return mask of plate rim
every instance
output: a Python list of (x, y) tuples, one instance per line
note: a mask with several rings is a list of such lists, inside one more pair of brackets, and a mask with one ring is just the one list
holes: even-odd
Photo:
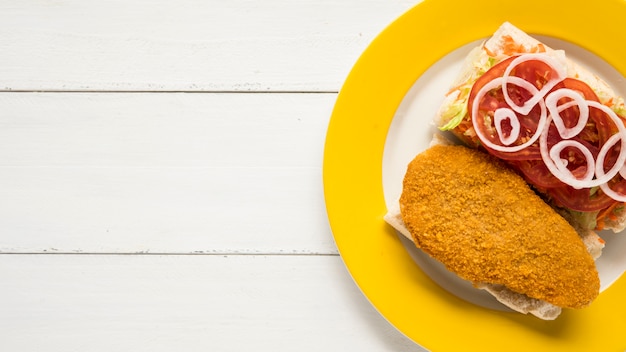
[[(580, 1), (532, 0), (525, 2), (522, 9), (516, 2), (500, 2), (484, 16), (485, 8), (477, 8), (461, 0), (424, 0), (394, 21), (373, 40), (355, 63), (338, 95), (328, 127), (324, 149), (323, 173), (324, 195), (329, 223), (340, 255), (353, 279), (380, 314), (410, 339), (428, 349), (502, 348), (498, 343), (510, 343), (511, 338), (517, 338), (513, 349), (526, 350), (533, 347), (550, 348), (557, 351), (596, 348), (626, 349), (626, 343), (616, 340), (626, 328), (626, 305), (618, 305), (620, 296), (626, 296), (626, 278), (622, 277), (598, 297), (591, 307), (575, 311), (565, 310), (557, 320), (549, 322), (517, 313), (498, 312), (471, 305), (442, 289), (426, 276), (409, 257), (393, 229), (381, 220), (386, 211), (382, 187), (382, 160), (387, 131), (397, 108), (412, 85), (431, 65), (450, 52), (470, 42), (490, 36), (502, 22), (508, 21), (529, 33), (548, 36), (571, 42), (601, 57), (625, 77), (626, 62), (620, 62), (619, 57), (626, 57), (626, 47), (620, 48), (608, 36), (598, 38), (594, 33), (613, 33), (612, 37), (626, 38), (626, 29), (619, 29), (620, 14), (626, 13), (626, 0), (600, 0), (594, 3)], [(539, 9), (548, 13), (557, 12), (561, 15), (549, 23), (531, 14)], [(472, 16), (481, 18), (460, 28), (452, 25)], [(584, 26), (572, 19), (584, 16), (591, 18)], [(455, 338), (450, 338), (449, 331), (455, 331)], [(440, 33), (436, 37), (427, 33)]]

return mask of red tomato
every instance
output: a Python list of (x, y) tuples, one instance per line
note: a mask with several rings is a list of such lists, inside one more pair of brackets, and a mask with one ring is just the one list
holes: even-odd
[(555, 200), (558, 205), (577, 211), (586, 212), (598, 211), (606, 208), (615, 203), (615, 201), (598, 190), (595, 195), (591, 195), (590, 189), (575, 189), (569, 186), (564, 186), (562, 187), (552, 188), (548, 190), (549, 195)]
[[(478, 79), (473, 86), (468, 101), (468, 109), (470, 113), (470, 118), (476, 121), (479, 126), (484, 126), (483, 134), (494, 144), (502, 145), (495, 131), (495, 127), (491, 118), (496, 109), (508, 106), (504, 98), (504, 94), (501, 88), (494, 89), (485, 95), (479, 104), (478, 116), (472, 116), (472, 107), (477, 94), (483, 87), (494, 79), (503, 76), (507, 68), (515, 57), (510, 57), (494, 66)], [(538, 90), (556, 73), (551, 68), (541, 61), (527, 61), (517, 66), (511, 71), (511, 75), (533, 83)], [(520, 142), (513, 145), (522, 144), (533, 136), (537, 130), (541, 108), (537, 106), (524, 116), (518, 116), (520, 123)], [(541, 157), (537, 145), (514, 152), (500, 152), (486, 147), (490, 153), (502, 159), (509, 160), (533, 160)], [(515, 104), (522, 105), (531, 98), (531, 92), (511, 84), (507, 89), (508, 94)], [(510, 126), (504, 125), (502, 129), (506, 137), (511, 130)], [(485, 122), (487, 117), (491, 122)]]
[[(500, 152), (480, 143), (489, 153), (505, 161), (512, 167), (520, 172), (530, 184), (547, 193), (558, 205), (578, 211), (597, 211), (607, 208), (617, 202), (600, 191), (591, 194), (590, 189), (577, 190), (563, 183), (554, 176), (545, 165), (541, 155), (538, 140), (532, 145), (517, 152)], [(494, 66), (476, 81), (471, 91), (468, 101), (469, 116), (481, 129), (482, 134), (494, 145), (503, 145), (496, 131), (493, 121), (494, 112), (499, 108), (508, 107), (501, 87), (497, 88), (484, 95), (479, 103), (478, 116), (472, 116), (472, 107), (478, 92), (487, 84), (498, 77), (502, 77), (507, 68), (515, 57), (511, 57)], [(603, 144), (611, 136), (616, 133), (617, 129), (610, 117), (598, 109), (591, 108), (588, 122), (580, 134), (572, 139), (581, 143), (589, 149), (595, 158)], [(557, 73), (545, 63), (531, 60), (521, 63), (511, 71), (511, 75), (522, 78), (531, 83), (539, 90)], [(536, 106), (526, 115), (518, 116), (520, 124), (520, 138), (510, 146), (523, 144), (533, 136), (537, 130), (541, 112), (540, 107)], [(580, 152), (572, 148), (565, 148), (560, 157), (568, 160), (567, 168), (577, 177), (584, 175), (587, 169), (586, 159)], [(594, 91), (585, 82), (567, 77), (551, 90), (566, 88), (577, 91), (587, 100), (599, 101)], [(514, 85), (509, 85), (506, 90), (514, 103), (520, 106), (532, 97), (529, 91)], [(574, 106), (559, 112), (566, 127), (572, 127), (577, 124), (579, 116), (579, 108)], [(561, 140), (555, 126), (552, 123), (548, 131), (548, 149)], [(614, 181), (611, 188), (626, 195), (626, 180)], [(608, 154), (606, 164), (611, 165), (616, 159), (620, 147), (615, 147)], [(503, 122), (502, 130), (505, 137), (511, 132), (511, 125)], [(560, 100), (559, 104), (566, 103)]]

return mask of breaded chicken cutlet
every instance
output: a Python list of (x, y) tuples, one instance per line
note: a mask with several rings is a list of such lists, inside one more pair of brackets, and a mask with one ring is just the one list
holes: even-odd
[(491, 156), (462, 146), (436, 145), (416, 156), (409, 165), (404, 179), (400, 205), (402, 219), (417, 246), (462, 278), (478, 285), (502, 285), (512, 291), (565, 308), (581, 308), (590, 304), (599, 294), (600, 282), (594, 261), (574, 228), (533, 192), (522, 178)]

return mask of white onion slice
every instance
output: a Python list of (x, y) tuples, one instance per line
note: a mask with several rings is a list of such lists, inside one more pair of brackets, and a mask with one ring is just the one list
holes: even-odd
[[(546, 106), (558, 131), (562, 139), (569, 139), (574, 137), (581, 133), (587, 124), (589, 117), (589, 107), (584, 97), (579, 93), (570, 89), (562, 88), (550, 93), (545, 100)], [(575, 105), (577, 105), (579, 109), (579, 115), (577, 124), (573, 127), (569, 128), (565, 126), (563, 119), (561, 117), (560, 112)], [(569, 98), (573, 101), (558, 106), (558, 100), (563, 98)]]
[(619, 202), (626, 202), (626, 195), (623, 195), (614, 191), (605, 183), (605, 184), (600, 185), (600, 187), (605, 194), (609, 197)]
[[(566, 140), (562, 140), (554, 145), (549, 152), (550, 159), (554, 162), (556, 169), (561, 173), (565, 175), (569, 178), (572, 178), (582, 182), (588, 182), (593, 180), (595, 168), (594, 169), (595, 161), (591, 152), (588, 148), (578, 141)], [(561, 159), (560, 154), (565, 148), (574, 148), (581, 152), (585, 157), (587, 165), (587, 170), (585, 174), (582, 178), (576, 178), (567, 167), (567, 159)]]
[[(600, 176), (609, 179), (600, 185), (600, 187), (605, 194), (616, 201), (626, 202), (626, 196), (618, 193), (614, 191), (608, 186), (607, 182), (615, 176), (614, 174), (620, 173), (624, 177), (623, 171), (626, 166), (623, 165), (623, 161), (620, 163), (620, 158), (622, 154), (626, 154), (624, 151), (626, 139), (620, 136), (620, 132), (609, 138), (609, 139), (602, 148), (598, 155), (598, 162), (596, 165), (596, 174), (600, 179)], [(604, 160), (608, 151), (621, 139), (622, 143), (618, 159), (612, 169), (606, 174), (604, 174)], [(624, 166), (618, 166), (621, 164)], [(618, 172), (615, 172), (616, 168)]]
[[(538, 103), (541, 110), (540, 117), (537, 130), (529, 140), (522, 144), (509, 147), (512, 142), (507, 144), (502, 139), (502, 135), (499, 134), (500, 140), (504, 145), (504, 146), (492, 143), (484, 134), (481, 127), (485, 126), (479, 126), (475, 118), (472, 119), (473, 126), (476, 133), (482, 142), (484, 144), (491, 149), (503, 152), (514, 152), (522, 150), (536, 142), (539, 138), (541, 134), (541, 128), (545, 123), (547, 116), (547, 110), (544, 101), (539, 99)], [(476, 117), (478, 114), (480, 102), (485, 95), (490, 91), (499, 87), (502, 87), (503, 78), (499, 76), (483, 86), (475, 96), (472, 106), (472, 116)], [(533, 94), (537, 94), (539, 91), (534, 85), (518, 77), (511, 76), (513, 77), (509, 77), (509, 81), (528, 90)], [(514, 123), (519, 124), (519, 120), (515, 115), (515, 119), (511, 119), (512, 126)], [(494, 114), (501, 114), (496, 111)]]
[[(551, 173), (558, 179), (565, 184), (569, 185), (577, 189), (594, 187), (593, 182), (594, 163), (593, 158), (588, 149), (581, 144), (575, 147), (583, 152), (586, 158), (587, 164), (587, 172), (583, 178), (581, 179), (576, 178), (563, 163), (560, 157), (560, 152), (566, 147), (574, 145), (569, 144), (569, 145), (562, 143), (566, 141), (559, 142), (550, 150), (548, 150), (547, 139), (549, 128), (546, 127), (552, 122), (552, 117), (549, 115), (546, 125), (541, 134), (540, 143), (540, 152), (544, 163)], [(591, 171), (591, 177), (588, 176)], [(568, 141), (572, 143), (576, 141)], [(588, 158), (591, 155), (591, 160)]]
[[(626, 196), (613, 191), (606, 183), (619, 173), (623, 176), (624, 174), (622, 170), (625, 168), (626, 156), (626, 128), (621, 120), (612, 109), (602, 104), (592, 101), (588, 101), (590, 106), (600, 109), (610, 117), (618, 128), (618, 133), (614, 134), (602, 147), (598, 155), (598, 159), (595, 172), (598, 179), (607, 180), (600, 185), (603, 192), (616, 201), (626, 202)], [(618, 141), (621, 141), (620, 152), (616, 161), (612, 168), (605, 174), (604, 171), (604, 161), (608, 152)]]
[[(544, 54), (525, 54), (519, 56), (512, 60), (512, 61), (506, 69), (503, 76), (503, 89), (504, 99), (511, 108), (522, 115), (526, 115), (545, 97), (547, 93), (566, 77), (567, 72), (563, 64), (562, 64), (554, 58)], [(510, 79), (516, 76), (510, 76), (511, 71), (518, 65), (528, 61), (541, 61), (553, 69), (556, 73), (556, 77), (552, 77), (538, 92), (533, 94), (533, 97), (520, 106), (513, 102), (508, 93), (507, 87), (509, 83), (518, 84)]]
[[(506, 108), (501, 108), (496, 110), (494, 114), (494, 123), (499, 137), (502, 143), (507, 146), (511, 144), (516, 141), (519, 137), (520, 131), (520, 123), (514, 111), (510, 109)], [(507, 120), (508, 120), (512, 128), (510, 133), (508, 137), (504, 135), (502, 128), (502, 123)]]

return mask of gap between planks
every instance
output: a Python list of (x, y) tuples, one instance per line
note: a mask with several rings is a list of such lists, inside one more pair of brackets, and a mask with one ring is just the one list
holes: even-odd
[(67, 252), (45, 251), (39, 252), (0, 252), (0, 256), (27, 255), (53, 255), (76, 256), (90, 255), (91, 256), (225, 256), (269, 256), (284, 257), (295, 256), (314, 256), (333, 257), (340, 256), (339, 253), (305, 252), (228, 252), (206, 252), (202, 251), (186, 252)]
[(338, 94), (340, 91), (330, 90), (311, 91), (283, 90), (259, 90), (255, 91), (237, 90), (56, 90), (52, 89), (46, 90), (22, 90), (0, 89), (0, 93), (48, 93), (52, 94), (65, 93), (94, 94), (177, 94), (181, 93), (198, 94)]

